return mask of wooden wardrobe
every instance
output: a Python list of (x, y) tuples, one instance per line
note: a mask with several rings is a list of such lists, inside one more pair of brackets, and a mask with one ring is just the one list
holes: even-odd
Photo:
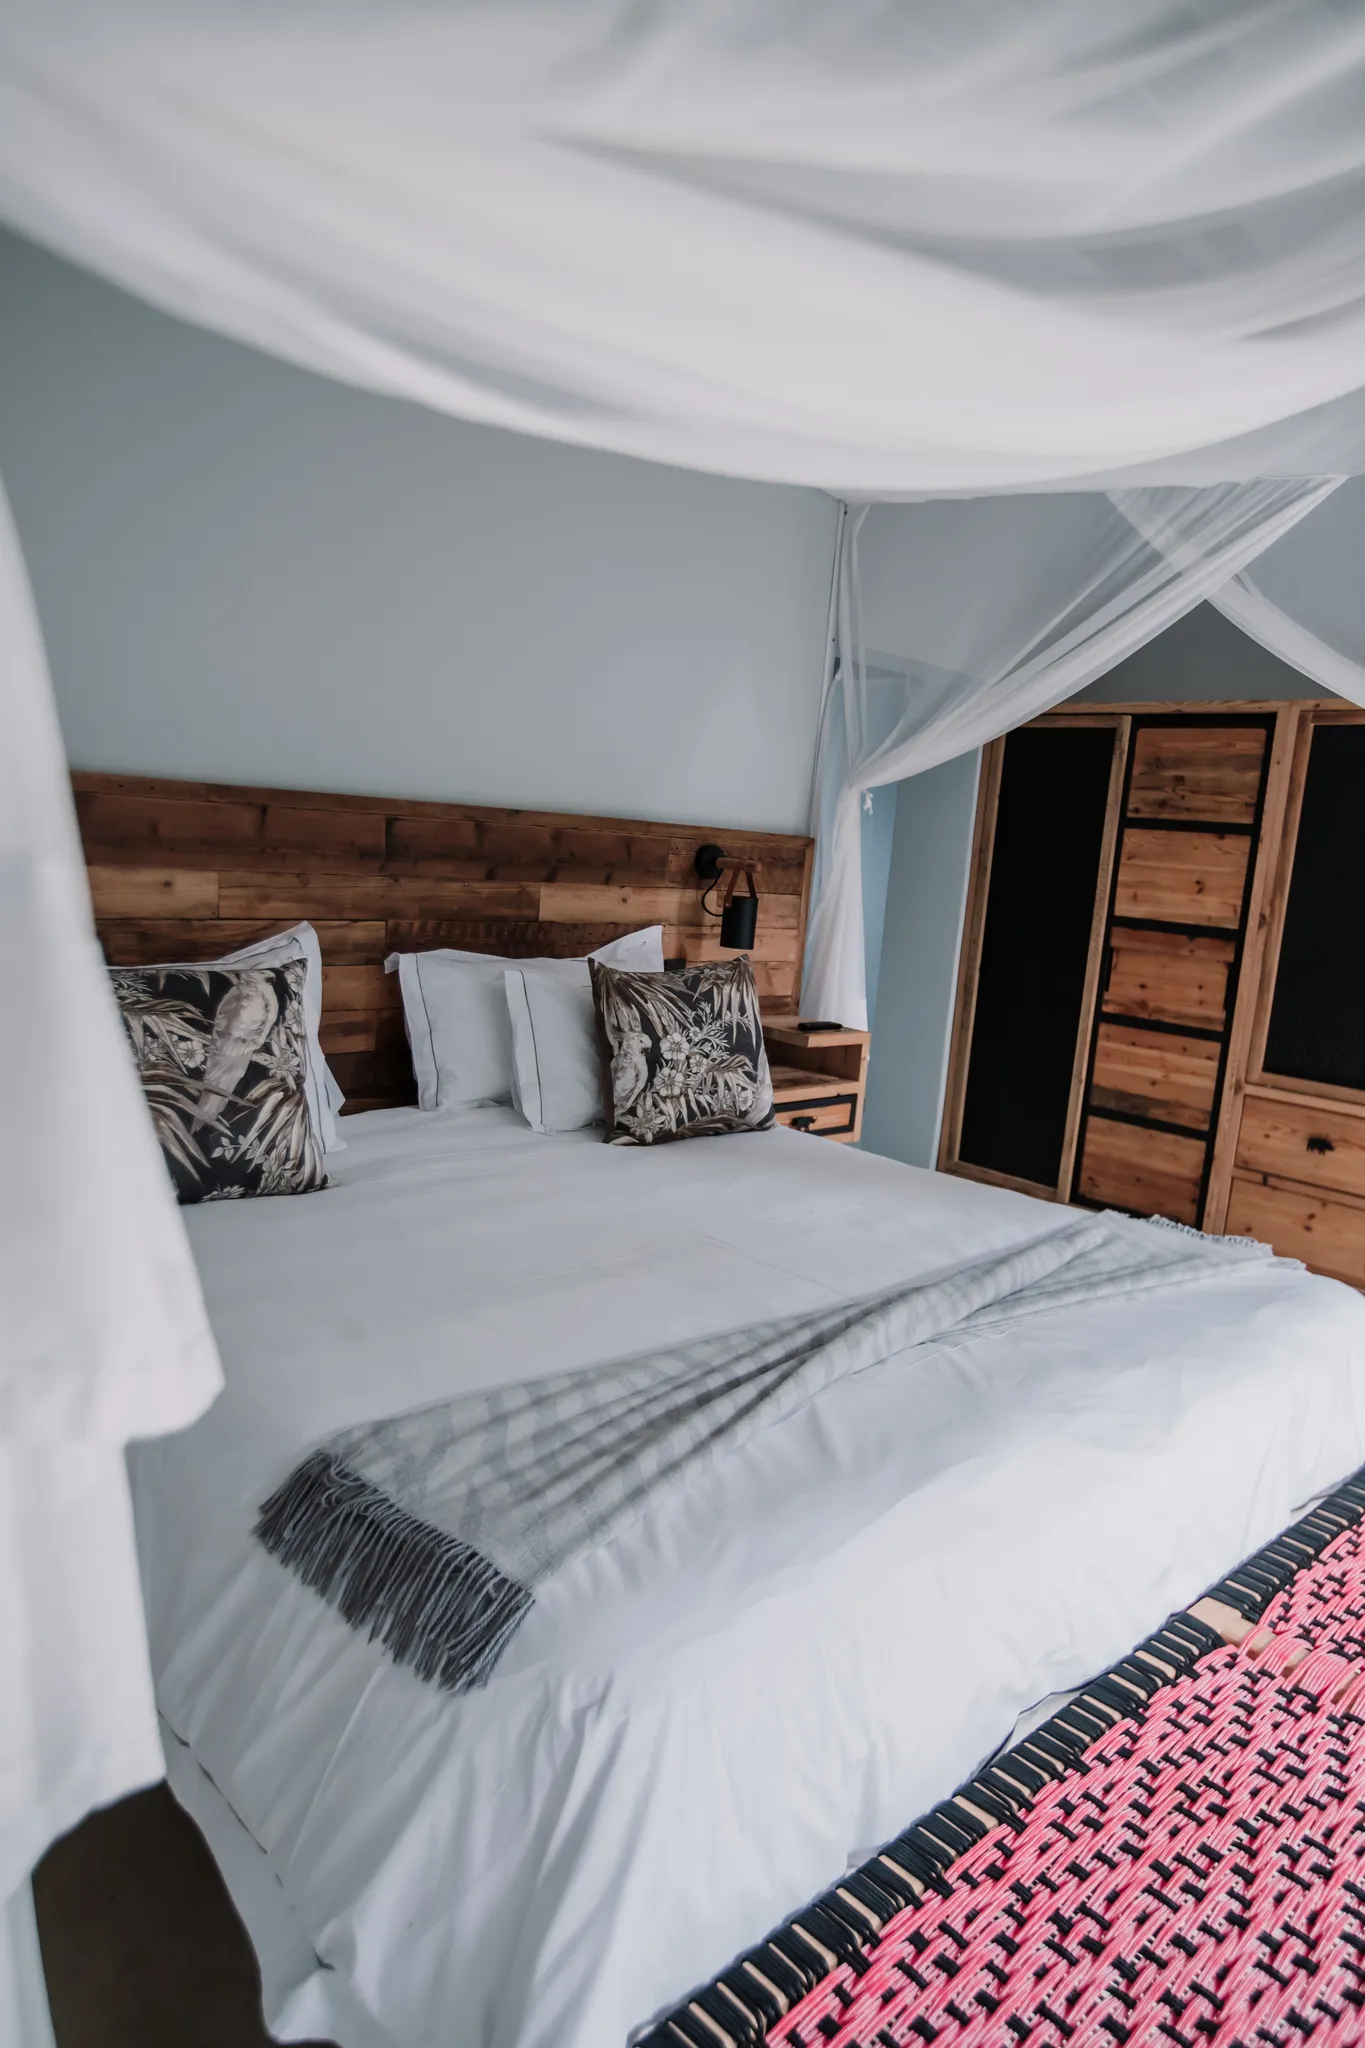
[(939, 1163), (943, 1169), (1061, 1201), (1169, 1217), (1210, 1230), (1255, 1235), (1318, 1269), (1365, 1287), (1365, 712), (1330, 702), (1066, 707), (990, 745), (983, 762)]

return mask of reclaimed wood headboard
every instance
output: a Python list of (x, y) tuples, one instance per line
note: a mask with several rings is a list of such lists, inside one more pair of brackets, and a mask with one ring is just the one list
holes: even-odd
[(697, 847), (710, 840), (753, 867), (762, 902), (753, 965), (765, 1011), (791, 1012), (799, 997), (812, 851), (807, 837), (566, 814), (199, 783), (77, 771), (72, 778), (100, 940), (112, 965), (211, 958), (305, 918), (318, 930), (324, 964), (322, 1044), (353, 1111), (415, 1100), (396, 977), (382, 971), (386, 953), (447, 945), (517, 957), (582, 955), (627, 930), (662, 921), (665, 955), (694, 961), (733, 957), (719, 949), (716, 922), (704, 915), (692, 862)]

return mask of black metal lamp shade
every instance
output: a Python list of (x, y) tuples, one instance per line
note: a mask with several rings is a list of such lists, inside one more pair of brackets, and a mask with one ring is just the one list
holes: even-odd
[(751, 881), (749, 894), (733, 895), (723, 908), (720, 927), (720, 942), (723, 947), (741, 951), (750, 951), (755, 944), (759, 898), (753, 891)]
[[(750, 951), (755, 943), (759, 900), (751, 868), (728, 860), (719, 845), (708, 842), (697, 849), (694, 858), (694, 869), (705, 885), (702, 892), (702, 906), (708, 915), (720, 917), (720, 944), (729, 950)], [(728, 868), (730, 873), (719, 913), (712, 909), (706, 899)], [(742, 896), (735, 893), (740, 873), (746, 878), (748, 893)]]

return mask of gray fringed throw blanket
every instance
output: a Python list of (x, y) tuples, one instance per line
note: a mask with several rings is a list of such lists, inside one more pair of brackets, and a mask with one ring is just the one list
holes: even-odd
[(976, 1333), (1070, 1306), (1196, 1280), (1233, 1262), (1269, 1256), (1264, 1247), (1106, 1215), (1071, 1224), (1003, 1255), (997, 1253), (943, 1277), (631, 1359), (465, 1396), (335, 1435), (303, 1461), (262, 1508), (256, 1532), (268, 1551), (419, 1676), (458, 1692), (483, 1683), (544, 1582), (576, 1554), (616, 1533), (662, 1494), (794, 1412), (833, 1383), (931, 1341)]

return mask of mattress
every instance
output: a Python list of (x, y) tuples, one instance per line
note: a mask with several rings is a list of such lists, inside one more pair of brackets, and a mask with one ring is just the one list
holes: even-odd
[(546, 1586), (484, 1690), (454, 1697), (398, 1668), (264, 1553), (250, 1534), (256, 1506), (310, 1446), (336, 1429), (473, 1388), (601, 1361), (934, 1273), (1066, 1223), (1069, 1211), (781, 1130), (642, 1150), (607, 1148), (591, 1133), (537, 1137), (509, 1110), (378, 1112), (350, 1119), (334, 1186), (321, 1195), (210, 1206), (185, 1212), (227, 1374), (224, 1395), (190, 1431), (135, 1448), (131, 1462), (154, 1668), (176, 1789), (202, 1823), (263, 1957), (268, 2022), (281, 2038), (331, 2037), (347, 2048), (615, 2048), (971, 1771), (1036, 1699), (1082, 1682), (1288, 1520), (1299, 1503), (1365, 1461), (1365, 1300), (1283, 1263), (1234, 1267), (1198, 1286), (1039, 1317), (999, 1333), (914, 1352), (832, 1389)]

